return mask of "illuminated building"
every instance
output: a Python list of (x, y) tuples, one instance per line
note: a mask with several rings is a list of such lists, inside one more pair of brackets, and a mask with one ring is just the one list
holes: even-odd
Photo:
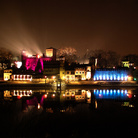
[(75, 80), (90, 80), (91, 78), (91, 70), (92, 66), (88, 64), (80, 64), (82, 65), (77, 65), (79, 66), (75, 67)]
[(76, 67), (75, 70), (75, 80), (86, 80), (86, 73), (85, 75), (86, 72), (85, 67)]
[(47, 48), (46, 51), (46, 57), (48, 57), (53, 58), (51, 59), (55, 61), (56, 59), (56, 49), (51, 47), (49, 48)]
[(22, 62), (20, 61), (15, 61), (15, 65), (18, 69), (19, 68), (22, 66)]
[(18, 96), (22, 97), (22, 96), (26, 97), (27, 95), (27, 97), (32, 95), (32, 90), (14, 90), (13, 92), (13, 96)]
[(91, 70), (92, 66), (88, 64), (77, 64), (79, 65), (71, 66), (66, 67), (66, 81), (75, 81), (86, 80), (90, 80), (91, 78), (91, 73), (92, 75)]
[(67, 69), (65, 73), (66, 75), (66, 81), (75, 81), (75, 74), (74, 70), (71, 70)]
[(126, 67), (129, 68), (129, 61), (122, 61), (122, 67)]
[(46, 48), (46, 57), (43, 53), (43, 56), (37, 55), (31, 55), (33, 56), (28, 55), (26, 51), (22, 51), (22, 65), (26, 67), (25, 68), (28, 70), (32, 70), (35, 71), (42, 72), (44, 68), (43, 64), (44, 60), (45, 62), (50, 61), (55, 61), (56, 59), (56, 49), (52, 48), (48, 48), (47, 50)]
[(118, 69), (119, 70), (109, 69), (99, 69), (95, 70), (95, 71), (93, 79), (96, 81), (127, 81), (128, 80), (129, 72), (130, 71), (121, 69), (120, 70)]
[(4, 69), (4, 74), (3, 75), (4, 81), (7, 81), (11, 79), (12, 73), (13, 72), (12, 69), (6, 69), (5, 71)]
[(32, 79), (32, 75), (22, 74), (13, 74), (12, 77), (13, 80), (24, 81), (28, 80), (27, 81), (29, 80), (30, 82)]
[(91, 66), (89, 65), (87, 66), (86, 67), (86, 79), (89, 80), (91, 79)]

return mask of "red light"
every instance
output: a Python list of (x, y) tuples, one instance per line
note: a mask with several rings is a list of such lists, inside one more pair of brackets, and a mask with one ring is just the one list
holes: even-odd
[(128, 98), (132, 98), (132, 94), (128, 94), (128, 96), (127, 94)]
[(17, 96), (17, 99), (21, 99), (21, 96)]
[(44, 98), (48, 98), (47, 97), (46, 93), (45, 95), (43, 95)]

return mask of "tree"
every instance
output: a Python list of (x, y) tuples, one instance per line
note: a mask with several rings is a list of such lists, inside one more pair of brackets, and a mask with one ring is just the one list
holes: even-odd
[(8, 69), (11, 65), (11, 62), (13, 55), (11, 52), (12, 51), (10, 51), (5, 48), (0, 48), (0, 62), (2, 66), (2, 69), (7, 68), (3, 66), (5, 65), (3, 64), (7, 64), (6, 65)]
[(119, 61), (120, 57), (116, 52), (112, 51), (105, 51), (101, 49), (97, 50), (92, 50), (88, 52), (90, 53), (87, 53), (87, 58), (92, 57), (94, 57), (98, 59), (98, 67), (101, 68), (105, 68), (109, 67), (112, 68), (114, 66), (118, 66), (119, 65)]
[(108, 51), (106, 55), (107, 55), (107, 59), (108, 67), (118, 66), (120, 61), (120, 55), (113, 51)]
[(60, 56), (65, 56), (66, 60), (71, 63), (71, 62), (75, 62), (77, 59), (77, 52), (75, 48), (69, 47), (64, 47), (66, 48), (61, 48), (57, 50), (57, 55)]

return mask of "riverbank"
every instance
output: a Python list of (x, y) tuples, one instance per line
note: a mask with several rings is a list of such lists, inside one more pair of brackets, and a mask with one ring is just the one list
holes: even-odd
[[(83, 87), (81, 86), (85, 87), (89, 87), (87, 86), (94, 87), (138, 87), (138, 85), (136, 81), (128, 81), (130, 82), (126, 81), (128, 82), (124, 81), (113, 81), (115, 82), (111, 81), (75, 81), (73, 82), (61, 82), (61, 86), (64, 87), (78, 87), (76, 86)], [(47, 87), (45, 88), (52, 87), (57, 87), (57, 82), (49, 83), (41, 82), (25, 81), (2, 81), (0, 82), (0, 86), (1, 88), (8, 87), (40, 87), (44, 88)]]

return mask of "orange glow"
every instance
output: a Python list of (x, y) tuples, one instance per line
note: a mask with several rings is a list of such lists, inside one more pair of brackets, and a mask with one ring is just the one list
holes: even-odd
[(55, 94), (52, 94), (52, 97), (55, 97)]
[(41, 105), (40, 107), (40, 103), (38, 103), (38, 109), (40, 109)]
[(36, 57), (39, 58), (40, 58), (40, 55), (37, 54)]
[(130, 76), (128, 76), (128, 81), (132, 81), (132, 77)]

